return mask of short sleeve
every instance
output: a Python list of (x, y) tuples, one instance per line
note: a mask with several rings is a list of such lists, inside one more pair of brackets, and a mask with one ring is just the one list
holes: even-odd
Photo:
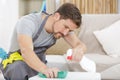
[(35, 23), (31, 20), (24, 18), (22, 18), (17, 22), (16, 26), (17, 34), (24, 34), (30, 36), (31, 38), (35, 30)]

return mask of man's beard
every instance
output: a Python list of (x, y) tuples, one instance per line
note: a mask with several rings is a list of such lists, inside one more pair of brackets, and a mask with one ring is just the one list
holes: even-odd
[(62, 33), (58, 32), (54, 33), (53, 32), (54, 37), (58, 39), (62, 37), (64, 37), (64, 35)]
[(61, 32), (55, 32), (54, 27), (55, 26), (52, 26), (53, 34), (56, 39), (58, 39), (64, 36)]

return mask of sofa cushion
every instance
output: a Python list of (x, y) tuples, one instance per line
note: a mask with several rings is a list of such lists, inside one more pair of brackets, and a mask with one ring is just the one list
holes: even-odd
[(107, 54), (114, 57), (119, 57), (120, 55), (120, 34), (119, 36), (120, 32), (120, 20), (114, 23), (108, 27), (104, 29), (96, 31), (94, 31), (95, 36), (100, 43)]
[(95, 61), (96, 64), (109, 64), (107, 65), (111, 64), (110, 65), (120, 64), (120, 58), (114, 58), (110, 56), (98, 54), (99, 53), (94, 53), (90, 54), (88, 53), (84, 55), (89, 58), (94, 61)]
[(117, 64), (120, 64), (120, 58), (114, 58), (110, 56), (106, 55), (102, 55), (97, 53), (94, 53), (90, 54), (89, 53), (85, 54), (86, 57), (92, 60), (96, 63), (97, 68), (97, 72), (101, 72)]
[(116, 80), (116, 79), (120, 80), (120, 75), (119, 77), (120, 71), (120, 58), (114, 58), (110, 56), (98, 54), (96, 53), (88, 54), (90, 53), (84, 55), (86, 56), (86, 57), (92, 60), (96, 63), (96, 68), (97, 66), (96, 71), (101, 73), (101, 76), (102, 80), (104, 79), (107, 80)]
[(105, 54), (105, 53), (99, 42), (97, 40), (93, 34), (93, 31), (99, 30), (104, 28), (110, 25), (116, 21), (120, 19), (120, 15), (118, 14), (106, 14), (108, 15), (104, 14), (98, 14), (100, 15), (96, 14), (92, 14), (88, 15), (90, 14), (86, 15), (87, 14), (83, 15), (82, 16), (82, 25), (80, 29), (79, 37), (81, 41), (82, 41), (86, 44), (87, 48), (87, 53), (92, 53)]
[(105, 70), (106, 71), (101, 72), (101, 77), (105, 79), (109, 80), (113, 79), (112, 80), (116, 79), (114, 80), (120, 80), (120, 64), (116, 64), (118, 65), (115, 65)]

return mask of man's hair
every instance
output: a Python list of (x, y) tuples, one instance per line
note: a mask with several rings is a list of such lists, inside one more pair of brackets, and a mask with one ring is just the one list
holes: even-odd
[(58, 9), (56, 12), (57, 12), (62, 16), (59, 18), (64, 19), (70, 19), (79, 27), (81, 24), (81, 19), (82, 17), (80, 12), (78, 8), (73, 4), (69, 3), (66, 3), (64, 4), (60, 7)]

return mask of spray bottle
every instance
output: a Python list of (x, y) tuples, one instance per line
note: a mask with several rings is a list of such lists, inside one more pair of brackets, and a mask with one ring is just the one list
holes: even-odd
[[(79, 63), (81, 67), (85, 70), (89, 72), (96, 72), (96, 66), (95, 62), (91, 60), (84, 56), (83, 56), (80, 62)], [(72, 59), (72, 49), (68, 49), (67, 52), (67, 60), (71, 61)]]

